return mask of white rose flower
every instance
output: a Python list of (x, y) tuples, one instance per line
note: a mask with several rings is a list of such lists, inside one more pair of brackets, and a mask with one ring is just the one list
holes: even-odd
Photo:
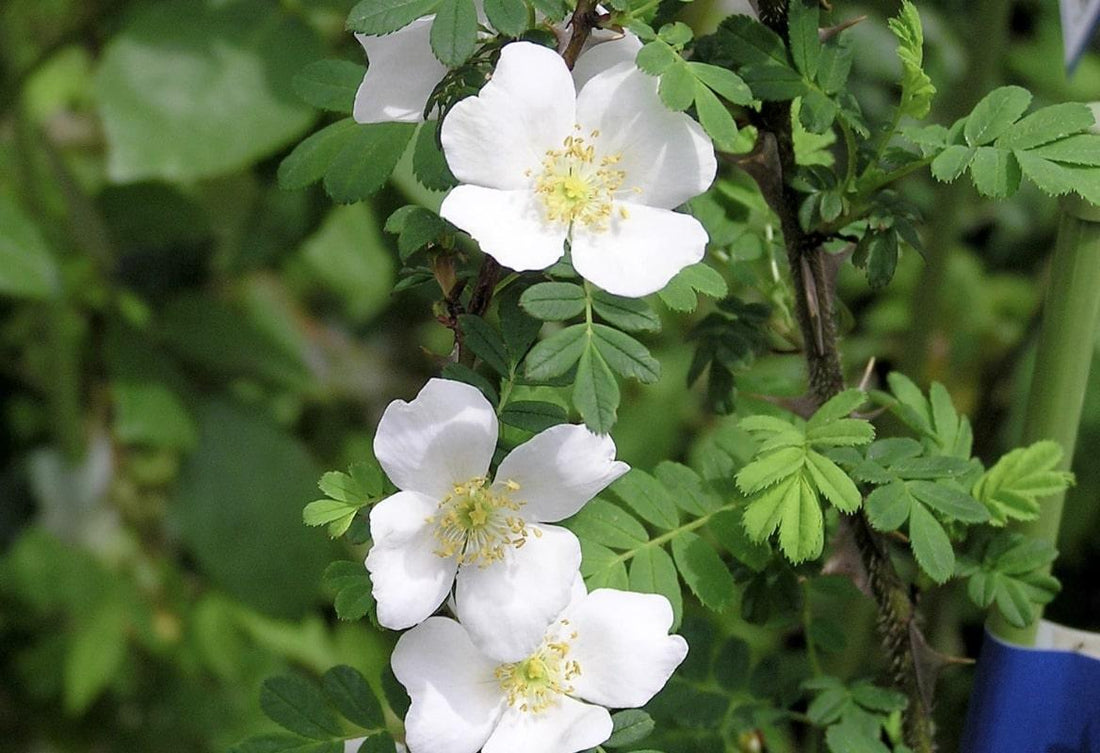
[[(358, 123), (399, 122), (422, 122), (429, 96), (449, 70), (432, 53), (430, 42), (430, 31), (434, 19), (434, 15), (420, 18), (393, 33), (382, 36), (355, 34), (368, 59), (368, 69), (356, 93), (352, 116)], [(603, 33), (595, 35), (580, 60), (590, 57), (587, 50), (602, 47), (607, 47), (611, 54), (585, 62), (584, 75), (589, 78), (594, 72), (593, 66), (598, 62), (604, 68), (624, 60), (632, 61), (642, 45), (635, 35)], [(481, 0), (476, 3), (479, 20), (486, 22)]]
[(564, 61), (554, 51), (523, 41), (505, 47), (491, 81), (478, 94), (457, 103), (442, 123), (441, 140), (449, 167), (461, 183), (444, 200), (440, 214), (475, 238), (486, 253), (513, 270), (544, 269), (559, 260), (569, 239), (575, 271), (611, 293), (637, 298), (661, 289), (681, 269), (702, 260), (708, 236), (696, 218), (671, 210), (708, 189), (717, 171), (713, 147), (699, 125), (687, 115), (668, 110), (657, 97), (657, 79), (638, 70), (632, 62), (622, 62), (587, 79), (578, 93)]
[(405, 721), (409, 753), (574, 753), (606, 742), (613, 728), (608, 708), (642, 707), (662, 688), (689, 650), (682, 636), (667, 634), (673, 620), (672, 608), (664, 596), (599, 589), (578, 598), (550, 625), (537, 648), (519, 661), (505, 661), (474, 644), (462, 623), (435, 616), (401, 636), (391, 658), (393, 671), (410, 695), (411, 705)]
[(422, 622), (441, 605), (455, 585), (455, 611), (479, 646), (491, 646), (503, 658), (513, 660), (526, 656), (542, 637), (546, 627), (570, 600), (570, 589), (580, 563), (579, 542), (572, 532), (550, 524), (575, 514), (592, 497), (628, 470), (627, 464), (615, 460), (615, 445), (609, 436), (596, 436), (580, 425), (561, 425), (545, 430), (509, 453), (501, 462), (494, 482), (487, 477), (497, 440), (498, 423), (492, 407), (476, 388), (460, 382), (432, 379), (412, 402), (395, 401), (386, 409), (375, 436), (374, 451), (384, 471), (401, 491), (377, 504), (369, 513), (373, 545), (366, 559), (381, 625), (400, 630)]

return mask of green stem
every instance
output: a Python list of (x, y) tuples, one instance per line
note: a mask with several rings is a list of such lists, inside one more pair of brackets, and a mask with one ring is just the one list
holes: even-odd
[[(1072, 460), (1097, 332), (1097, 322), (1100, 315), (1100, 207), (1090, 206), (1080, 201), (1065, 201), (1063, 210), (1042, 320), (1022, 439), (1025, 444), (1047, 439), (1057, 441), (1064, 449), (1063, 467), (1068, 468)], [(1056, 546), (1065, 496), (1064, 492), (1045, 499), (1038, 520), (1012, 526), (1016, 531)], [(995, 611), (989, 620), (989, 630), (1004, 640), (1023, 645), (1034, 645), (1038, 621), (1026, 628), (1014, 628)]]
[(609, 564), (613, 565), (619, 562), (625, 562), (635, 556), (644, 549), (661, 546), (682, 534), (702, 527), (708, 523), (712, 517), (721, 512), (738, 509), (743, 505), (741, 501), (728, 503), (663, 534), (652, 539), (640, 546), (621, 553)]
[(817, 649), (811, 636), (813, 620), (813, 615), (809, 579), (805, 579), (802, 584), (803, 596), (803, 603), (801, 615), (806, 644), (808, 659), (815, 678), (824, 675)]

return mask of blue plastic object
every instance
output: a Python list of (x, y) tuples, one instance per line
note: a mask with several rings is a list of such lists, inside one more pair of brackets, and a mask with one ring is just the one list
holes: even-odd
[(1089, 643), (1096, 641), (1097, 636), (1047, 625), (1048, 630), (1062, 631), (1058, 649), (1024, 648), (1003, 643), (987, 632), (978, 663), (965, 730), (960, 750), (964, 753), (1100, 753), (1100, 659), (1075, 651), (1074, 636), (1082, 636)]

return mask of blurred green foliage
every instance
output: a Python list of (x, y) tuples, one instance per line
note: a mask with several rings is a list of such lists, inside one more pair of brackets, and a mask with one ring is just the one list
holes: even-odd
[[(381, 226), (398, 206), (439, 200), (412, 179), (407, 154), (387, 188), (368, 203), (336, 207), (316, 188), (289, 192), (278, 186), (278, 163), (313, 128), (336, 120), (296, 97), (293, 79), (309, 62), (336, 57), (362, 69), (361, 51), (342, 26), (353, 0), (7, 0), (0, 9), (0, 664), (0, 751), (220, 752), (247, 735), (271, 730), (258, 705), (263, 678), (291, 669), (319, 675), (338, 663), (356, 667), (377, 687), (392, 639), (365, 621), (340, 621), (331, 605), (336, 588), (356, 597), (354, 574), (324, 570), (332, 560), (361, 560), (362, 546), (333, 544), (301, 521), (322, 470), (369, 458), (372, 427), (388, 400), (409, 396), (442, 366), (452, 335), (433, 321), (430, 285), (391, 294), (401, 260), (398, 237)], [(991, 461), (1016, 440), (1056, 204), (1026, 186), (1011, 202), (980, 202), (968, 185), (945, 187), (914, 177), (905, 192), (922, 209), (925, 258), (903, 253), (894, 282), (877, 292), (850, 266), (841, 272), (846, 362), (855, 378), (872, 355), (879, 375), (899, 366), (921, 382), (942, 381), (973, 424), (975, 454)], [(791, 605), (813, 604), (812, 644), (836, 670), (858, 666), (870, 651), (873, 615), (854, 589), (827, 577), (804, 589), (793, 571), (765, 582), (746, 567), (718, 624), (685, 600), (682, 626), (694, 649), (683, 672), (651, 705), (661, 740), (678, 753), (712, 751), (715, 726), (765, 731), (775, 751), (798, 749), (773, 717), (744, 703), (748, 692), (796, 699), (806, 658), (783, 644)], [(938, 91), (932, 119), (949, 123), (995, 85), (1019, 82), (1045, 104), (1096, 96), (1100, 56), (1090, 53), (1069, 81), (1062, 75), (1056, 9), (1037, 0), (921, 3), (926, 29), (925, 65)], [(684, 460), (709, 479), (728, 478), (750, 460), (751, 445), (736, 418), (708, 414), (705, 383), (686, 391), (695, 338), (724, 316), (706, 303), (697, 312), (665, 316), (663, 331), (643, 338), (663, 366), (653, 384), (625, 383), (615, 434), (622, 458), (645, 470), (668, 458)], [(763, 291), (775, 331), (791, 330), (790, 294), (778, 274), (771, 220), (759, 195), (734, 180), (692, 206), (709, 227), (730, 292)], [(1066, 592), (1047, 612), (1080, 628), (1100, 629), (1100, 596), (1089, 580), (1088, 563), (1100, 555), (1100, 470), (1086, 461), (1069, 496), (1059, 574)], [(897, 61), (885, 21), (894, 4), (835, 3), (845, 16), (871, 15), (850, 33), (856, 50), (852, 91), (873, 123), (888, 118)], [(761, 396), (798, 396), (805, 378), (801, 360), (775, 343), (745, 345), (737, 397), (766, 412)], [(974, 652), (981, 616), (959, 586), (935, 592), (927, 606), (932, 643), (953, 653)], [(1100, 388), (1088, 400), (1077, 454), (1084, 461), (1100, 453)], [(939, 709), (948, 731), (967, 695), (967, 673), (957, 670), (942, 685)], [(799, 150), (828, 162), (830, 138), (806, 135)], [(687, 286), (661, 296), (676, 310), (694, 308), (695, 293)], [(857, 711), (860, 688), (827, 687), (814, 703), (830, 694)], [(713, 602), (725, 591), (695, 581), (694, 593)], [(694, 688), (692, 705), (677, 703), (680, 686)]]

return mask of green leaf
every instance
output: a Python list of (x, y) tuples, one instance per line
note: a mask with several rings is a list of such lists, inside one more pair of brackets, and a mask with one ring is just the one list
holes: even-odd
[(913, 505), (910, 513), (909, 528), (909, 536), (912, 549), (918, 563), (922, 570), (937, 583), (945, 583), (953, 575), (955, 567), (955, 558), (952, 545), (942, 526), (923, 505)]
[(399, 749), (391, 736), (386, 731), (367, 737), (359, 747), (355, 753), (390, 753)]
[(810, 4), (803, 0), (791, 0), (789, 4), (789, 33), (790, 50), (795, 66), (808, 80), (813, 81), (817, 76), (821, 50), (821, 44), (818, 33), (819, 15), (819, 6), (816, 0)]
[(627, 571), (626, 566), (621, 557), (611, 549), (587, 539), (581, 539), (582, 562), (580, 570), (590, 591), (599, 588), (610, 588), (625, 590), (629, 588)]
[(693, 61), (688, 63), (689, 69), (698, 81), (733, 104), (748, 105), (753, 101), (752, 91), (742, 78), (732, 71), (715, 65)]
[(994, 525), (1002, 525), (1010, 519), (1031, 520), (1037, 517), (1040, 509), (1039, 502), (1041, 498), (1061, 493), (1073, 483), (1073, 474), (1060, 469), (1064, 452), (1057, 443), (1050, 441), (1040, 441), (1026, 448), (1019, 448), (1006, 454), (978, 480), (973, 490), (974, 496), (988, 508)]
[(79, 616), (64, 661), (64, 706), (67, 712), (74, 715), (84, 712), (112, 682), (121, 669), (127, 654), (127, 635), (130, 629), (126, 606), (114, 597), (97, 606), (87, 617)]
[(337, 561), (332, 563), (325, 569), (323, 579), (325, 587), (334, 593), (335, 597), (334, 605), (338, 616), (341, 620), (357, 620), (374, 612), (375, 603), (372, 593), (372, 585), (366, 570), (361, 562)]
[(854, 483), (834, 462), (812, 450), (806, 453), (807, 467), (818, 491), (837, 508), (848, 513), (853, 513), (858, 510), (862, 502), (862, 496)]
[(968, 576), (967, 592), (972, 601), (980, 607), (986, 608), (994, 604), (1007, 621), (1018, 627), (1025, 627), (1036, 619), (1036, 611), (1033, 605), (1049, 603), (1060, 589), (1059, 582), (1048, 574), (1048, 567), (1058, 554), (1048, 542), (1027, 538), (1019, 534), (1002, 533), (985, 546), (979, 563), (964, 561), (960, 567), (961, 574)]
[(351, 117), (336, 122), (315, 133), (297, 145), (294, 149), (281, 163), (278, 170), (278, 182), (280, 187), (286, 190), (295, 190), (304, 188), (321, 179), (350, 140), (358, 131), (359, 126)]
[(929, 112), (931, 100), (936, 91), (929, 78), (923, 70), (923, 30), (919, 14), (915, 5), (909, 0), (903, 0), (898, 16), (888, 21), (889, 28), (898, 40), (899, 44), (897, 53), (902, 65), (902, 92), (899, 104), (899, 114), (919, 119), (924, 118)]
[(499, 333), (480, 317), (468, 314), (462, 314), (458, 319), (465, 343), (473, 353), (501, 376), (508, 376), (510, 372), (508, 364), (509, 360), (505, 345)]
[[(1017, 122), (997, 139), (996, 146), (1005, 149), (1022, 149), (1029, 150), (1061, 140), (1073, 134), (1078, 134), (1091, 128), (1094, 123), (1094, 117), (1090, 107), (1080, 103), (1063, 103), (1040, 109), (1028, 115)], [(1096, 145), (1100, 140), (1084, 134), (1078, 137)], [(1068, 155), (1074, 153), (1067, 150)]]
[[(595, 348), (585, 347), (580, 355), (572, 396), (574, 404), (588, 428), (598, 434), (608, 434), (616, 420), (621, 395), (615, 377), (601, 353)], [(528, 360), (530, 373), (530, 355)]]
[(794, 99), (807, 91), (807, 86), (801, 75), (789, 67), (774, 65), (751, 65), (743, 68), (741, 72), (742, 76), (751, 89), (756, 98), (767, 101), (784, 101)]
[(660, 363), (654, 358), (646, 347), (629, 335), (601, 324), (594, 324), (592, 342), (594, 346), (613, 371), (625, 377), (632, 377), (644, 383), (656, 382), (660, 377)]
[(428, 15), (440, 4), (441, 0), (362, 0), (353, 7), (347, 19), (346, 28), (350, 31), (374, 35), (385, 35), (402, 28), (418, 18)]
[(737, 147), (736, 141), (738, 134), (736, 123), (726, 106), (703, 84), (697, 80), (694, 93), (696, 110), (700, 123), (714, 142), (717, 148), (722, 151), (734, 151)]
[(788, 477), (799, 473), (805, 464), (807, 451), (803, 443), (799, 442), (799, 446), (785, 447), (761, 453), (737, 473), (736, 480), (738, 487), (746, 494), (753, 494), (763, 490)]
[(929, 481), (914, 480), (908, 484), (911, 494), (922, 503), (949, 519), (971, 524), (988, 522), (990, 518), (988, 509), (968, 494), (949, 483), (937, 483)]
[(722, 612), (731, 602), (736, 591), (732, 577), (712, 546), (694, 533), (684, 532), (672, 539), (671, 547), (676, 566), (685, 582), (703, 605), (717, 612)]
[(494, 28), (503, 34), (516, 38), (526, 30), (528, 20), (527, 9), (523, 0), (485, 0), (484, 7), (487, 18)]
[(506, 424), (532, 432), (537, 433), (556, 425), (564, 423), (568, 420), (568, 415), (565, 409), (556, 404), (540, 401), (515, 401), (507, 403), (500, 416), (502, 421)]
[(658, 91), (661, 99), (667, 107), (675, 111), (682, 111), (691, 106), (695, 96), (695, 78), (687, 63), (680, 61), (668, 67), (661, 75)]
[(157, 381), (141, 381), (115, 380), (111, 387), (114, 404), (114, 434), (124, 443), (185, 450), (193, 449), (198, 439), (197, 427), (179, 395), (165, 384)]
[(660, 40), (655, 40), (645, 44), (638, 52), (635, 62), (638, 68), (649, 75), (659, 76), (668, 69), (681, 60), (680, 56), (666, 43)]
[(363, 504), (354, 504), (332, 499), (324, 499), (309, 503), (303, 510), (303, 522), (308, 526), (314, 527), (328, 524), (354, 514)]
[(338, 203), (354, 203), (370, 197), (384, 186), (416, 130), (416, 125), (409, 123), (375, 123), (358, 126), (354, 133), (350, 135), (325, 174), (324, 185), (331, 198)]
[(1020, 165), (1012, 152), (993, 147), (983, 146), (977, 149), (970, 164), (971, 176), (978, 193), (991, 198), (1005, 198), (1015, 194), (1019, 187), (1022, 175)]
[(342, 740), (336, 740), (318, 741), (305, 739), (296, 735), (282, 734), (270, 734), (251, 738), (231, 748), (229, 753), (343, 753), (344, 745)]
[(881, 742), (880, 734), (876, 725), (873, 733), (863, 726), (845, 721), (829, 727), (826, 731), (826, 741), (832, 753), (890, 753), (890, 749)]
[(721, 46), (722, 53), (729, 56), (732, 62), (739, 65), (765, 65), (790, 66), (786, 46), (781, 38), (772, 30), (748, 15), (732, 15), (722, 22), (716, 34)]
[(909, 517), (911, 510), (915, 506), (907, 484), (900, 480), (895, 480), (889, 483), (877, 487), (868, 496), (866, 502), (866, 508), (869, 521), (876, 530), (883, 531), (894, 531), (901, 527)]
[(650, 539), (644, 527), (632, 516), (613, 503), (598, 498), (588, 503), (569, 521), (568, 526), (580, 539), (594, 542), (617, 549), (632, 549), (645, 545)]
[[(802, 95), (799, 111), (799, 118), (802, 125), (810, 134), (825, 134), (832, 126), (839, 112), (838, 105), (826, 95), (815, 89), (810, 89)], [(831, 192), (827, 192), (822, 194), (823, 200), (827, 197), (833, 197), (829, 200), (839, 202), (840, 198), (838, 194)], [(831, 218), (826, 216), (826, 210), (822, 208), (822, 218), (828, 221), (839, 216), (840, 210), (833, 213)]]
[(550, 379), (566, 374), (583, 354), (589, 352), (588, 345), (589, 340), (586, 328), (583, 324), (577, 324), (560, 331), (535, 345), (525, 359), (527, 379), (538, 381)]
[(349, 721), (365, 729), (378, 729), (386, 727), (382, 708), (364, 677), (352, 667), (341, 665), (328, 670), (322, 678), (322, 691), (326, 699)]
[(994, 90), (981, 99), (967, 118), (964, 130), (965, 142), (971, 146), (978, 146), (991, 143), (1008, 131), (1027, 109), (1033, 96), (1027, 90), (1017, 86), (1006, 86)]
[(674, 619), (671, 630), (678, 628), (682, 615), (682, 596), (675, 566), (670, 556), (660, 546), (648, 546), (638, 550), (630, 561), (629, 570), (629, 589), (636, 592), (660, 594), (668, 598), (673, 610)]
[(644, 299), (626, 298), (613, 295), (597, 289), (592, 295), (592, 305), (597, 315), (616, 327), (628, 331), (657, 332), (661, 327), (661, 319)]
[[(1057, 162), (1079, 165), (1092, 166), (1100, 166), (1100, 134), (1086, 133), (1068, 137), (1054, 142), (1045, 144), (1029, 151), (1028, 154)], [(1000, 140), (1006, 141), (1008, 134)], [(1041, 110), (1038, 114), (1045, 111)]]
[(669, 530), (676, 528), (679, 524), (679, 517), (676, 505), (672, 497), (662, 484), (653, 477), (640, 469), (634, 468), (611, 485), (610, 490), (624, 502), (640, 517), (660, 529)]
[(584, 290), (578, 285), (572, 283), (554, 282), (543, 282), (527, 288), (520, 297), (520, 306), (533, 317), (546, 321), (560, 321), (572, 318), (584, 312), (587, 300)]
[(667, 460), (661, 462), (654, 470), (654, 474), (660, 483), (668, 489), (678, 507), (691, 515), (700, 516), (713, 512), (721, 506), (722, 502), (718, 495), (705, 486), (701, 477), (692, 469), (684, 465)]
[(721, 298), (727, 295), (728, 287), (721, 274), (703, 262), (682, 269), (657, 296), (671, 309), (682, 312), (693, 312), (698, 305), (697, 292), (713, 298)]
[(841, 91), (847, 83), (849, 77), (853, 59), (853, 54), (851, 48), (841, 40), (845, 39), (841, 36), (824, 45), (821, 50), (818, 73), (818, 82), (822, 90), (827, 94), (832, 95)]
[(441, 126), (441, 121), (431, 120), (420, 125), (414, 145), (413, 158), (413, 172), (418, 182), (426, 188), (435, 191), (445, 191), (457, 185), (457, 180), (451, 172), (438, 141), (438, 131)]
[(233, 173), (289, 144), (310, 126), (317, 114), (292, 93), (292, 78), (309, 63), (324, 56), (319, 38), (304, 21), (287, 13), (273, 12), (264, 0), (240, 0), (231, 4), (209, 0), (170, 0), (137, 7), (121, 30), (113, 34), (99, 62), (96, 84), (98, 108), (107, 144), (107, 169), (110, 180), (121, 183), (150, 179), (188, 182)]
[(601, 745), (608, 748), (617, 748), (632, 745), (643, 740), (651, 734), (655, 728), (655, 723), (648, 713), (639, 709), (626, 709), (612, 715), (613, 728), (611, 736)]
[(853, 263), (865, 269), (868, 282), (872, 289), (880, 289), (891, 281), (895, 272), (899, 256), (898, 234), (892, 229), (884, 232), (868, 232), (860, 240), (853, 258)]
[(457, 67), (466, 61), (474, 51), (477, 39), (478, 15), (473, 0), (442, 0), (437, 6), (430, 34), (431, 47), (436, 57), (447, 67)]
[(936, 179), (942, 182), (951, 182), (958, 178), (970, 165), (976, 153), (976, 148), (953, 144), (937, 155), (931, 164), (931, 172)]
[(786, 557), (796, 563), (815, 558), (822, 552), (824, 536), (824, 521), (818, 501), (808, 481), (796, 474), (760, 494), (751, 501), (744, 514), (743, 523), (750, 537), (756, 541), (765, 541), (778, 527), (780, 532), (779, 543)]
[(538, 337), (542, 324), (539, 320), (527, 314), (520, 306), (522, 289), (517, 286), (511, 286), (496, 298), (501, 331), (511, 362), (518, 365), (523, 359)]
[(329, 543), (301, 525), (302, 502), (315, 494), (313, 480), (321, 475), (314, 461), (300, 441), (284, 432), (268, 415), (227, 401), (212, 401), (198, 410), (199, 440), (196, 450), (182, 463), (171, 510), (174, 530), (207, 581), (250, 606), (274, 615), (296, 617), (315, 607), (322, 572), (330, 557)]
[(294, 90), (302, 100), (318, 108), (342, 113), (351, 114), (357, 90), (363, 79), (365, 71), (362, 65), (342, 60), (321, 60), (310, 64), (293, 77)]
[(0, 196), (0, 295), (38, 299), (54, 298), (60, 292), (60, 277), (53, 257), (37, 226), (13, 201), (5, 196)]
[(267, 679), (261, 688), (260, 705), (266, 715), (287, 730), (311, 739), (324, 740), (342, 736), (342, 730), (320, 690), (312, 683), (297, 675), (285, 675)]

